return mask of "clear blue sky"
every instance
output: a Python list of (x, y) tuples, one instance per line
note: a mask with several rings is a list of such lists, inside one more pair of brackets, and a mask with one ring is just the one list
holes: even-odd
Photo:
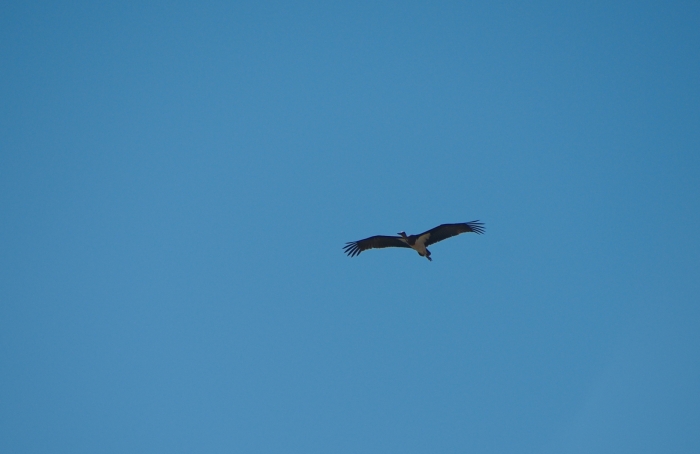
[[(1, 9), (0, 32), (0, 453), (698, 453), (700, 444), (700, 2), (543, 2), (524, 5), (519, 2), (353, 2), (198, 2), (186, 3), (12, 2)], [(404, 248), (370, 251), (350, 259), (340, 250), (345, 242), (376, 234), (417, 233), (444, 222), (485, 221), (486, 235), (464, 234), (432, 247), (433, 263)]]

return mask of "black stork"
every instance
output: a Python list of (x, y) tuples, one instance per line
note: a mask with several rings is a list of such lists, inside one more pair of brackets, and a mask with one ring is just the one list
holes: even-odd
[(401, 232), (396, 236), (383, 236), (379, 235), (356, 241), (346, 243), (343, 249), (348, 256), (353, 257), (366, 250), (376, 248), (396, 247), (411, 248), (417, 251), (419, 255), (425, 257), (432, 262), (430, 251), (426, 247), (451, 237), (467, 232), (471, 232), (479, 234), (484, 234), (484, 224), (477, 220), (473, 222), (449, 224), (443, 224), (420, 234), (407, 236), (405, 232)]

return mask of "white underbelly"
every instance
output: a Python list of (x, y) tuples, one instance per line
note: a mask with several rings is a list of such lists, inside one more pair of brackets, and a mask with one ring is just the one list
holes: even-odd
[(426, 240), (427, 241), (430, 236), (430, 234), (425, 234), (427, 235), (422, 236), (417, 239), (412, 247), (415, 250), (422, 256), (425, 256), (427, 252), (425, 244)]

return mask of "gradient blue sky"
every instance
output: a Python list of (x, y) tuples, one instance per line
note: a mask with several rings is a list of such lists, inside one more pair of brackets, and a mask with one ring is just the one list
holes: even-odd
[[(700, 2), (608, 2), (585, 3), (429, 2), (200, 2), (184, 3), (12, 2), (0, 14), (0, 208), (0, 452), (13, 453), (698, 453), (700, 442)], [(375, 234), (416, 233), (441, 223), (484, 220), (486, 235), (463, 235), (432, 247), (433, 263), (403, 249), (370, 251), (350, 260), (342, 252), (343, 243)]]

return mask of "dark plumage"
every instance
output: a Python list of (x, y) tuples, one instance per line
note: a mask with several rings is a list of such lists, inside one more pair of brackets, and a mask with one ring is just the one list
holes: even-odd
[(345, 252), (351, 257), (358, 255), (364, 250), (376, 248), (397, 247), (402, 247), (409, 248), (411, 247), (398, 236), (373, 236), (365, 239), (353, 242), (348, 242), (344, 248)]
[(477, 220), (467, 223), (443, 224), (420, 234), (407, 236), (404, 232), (400, 232), (398, 236), (374, 236), (361, 240), (347, 243), (343, 248), (348, 256), (353, 257), (360, 254), (362, 251), (375, 248), (398, 247), (411, 248), (417, 251), (419, 255), (424, 256), (429, 260), (431, 254), (426, 247), (443, 240), (466, 232), (473, 232), (479, 234), (484, 234), (484, 225)]

